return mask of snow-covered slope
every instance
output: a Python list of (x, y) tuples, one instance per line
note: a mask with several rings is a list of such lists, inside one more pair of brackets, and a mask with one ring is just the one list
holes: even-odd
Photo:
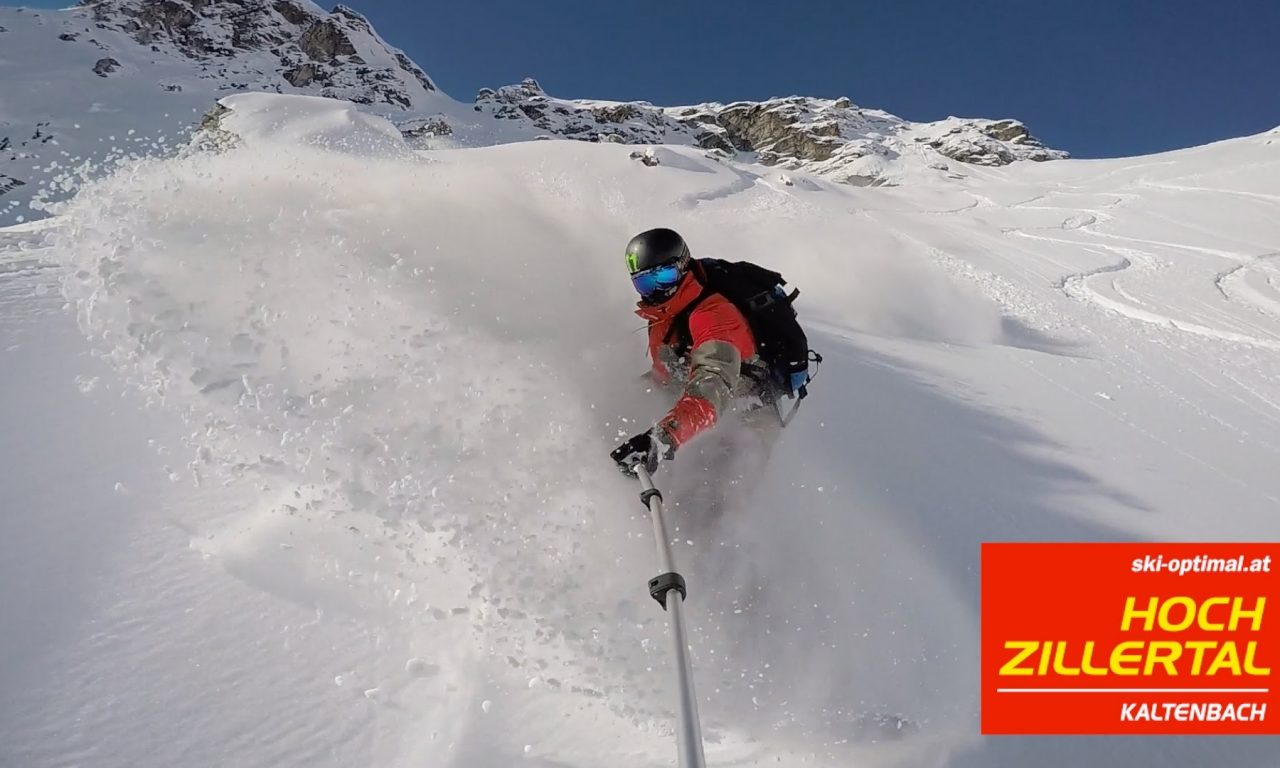
[[(678, 558), (687, 566), (696, 673), (712, 765), (999, 766), (1271, 765), (1275, 739), (984, 739), (977, 738), (978, 543), (984, 540), (1262, 539), (1280, 536), (1280, 263), (1280, 132), (1142, 159), (1014, 165), (872, 190), (709, 159), (693, 148), (659, 147), (650, 168), (613, 143), (541, 142), (411, 154), (387, 125), (335, 102), (260, 95), (226, 100), (235, 148), (132, 163), (84, 189), (50, 221), (0, 232), (0, 442), (0, 595), (0, 765), (661, 766), (673, 758), (664, 621), (643, 587), (654, 566), (644, 510), (605, 456), (618, 435), (649, 423), (667, 402), (637, 379), (645, 364), (619, 248), (634, 231), (661, 224), (681, 229), (699, 254), (750, 258), (781, 269), (802, 291), (800, 311), (827, 363), (751, 494), (713, 521), (695, 506), (721, 437), (688, 448), (658, 478), (673, 506)], [(908, 727), (886, 730), (881, 713), (905, 715)]]

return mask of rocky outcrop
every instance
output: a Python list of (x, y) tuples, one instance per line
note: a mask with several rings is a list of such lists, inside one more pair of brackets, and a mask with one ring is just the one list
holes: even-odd
[(285, 71), (282, 76), (292, 85), (299, 88), (305, 88), (319, 81), (328, 79), (324, 69), (313, 62), (308, 62), (291, 68)]
[(791, 158), (806, 161), (822, 162), (830, 159), (845, 142), (841, 138), (840, 129), (834, 120), (813, 115), (805, 99), (789, 99), (776, 103), (744, 103), (732, 104), (715, 114), (715, 122), (726, 129), (729, 140), (734, 146), (757, 153), (761, 162), (772, 166)]
[(148, 45), (156, 41), (171, 40), (184, 47), (206, 53), (214, 48), (209, 40), (191, 31), (197, 17), (191, 6), (174, 0), (147, 0), (137, 3), (93, 3), (88, 5), (100, 26), (119, 28), (128, 33), (141, 44)]
[(646, 102), (611, 102), (557, 99), (546, 94), (536, 80), (526, 79), (518, 85), (479, 91), (474, 109), (500, 120), (525, 123), (545, 134), (586, 141), (643, 144), (673, 143), (691, 145), (769, 165), (827, 175), (860, 186), (888, 183), (907, 157), (921, 156), (920, 167), (928, 169), (947, 159), (977, 165), (1003, 165), (1022, 160), (1042, 161), (1067, 157), (1064, 152), (1046, 148), (1017, 120), (965, 120), (954, 118), (927, 124), (909, 122), (881, 110), (861, 108), (845, 97), (833, 100), (793, 97), (758, 102), (712, 103), (683, 107), (658, 107)]
[(214, 133), (222, 132), (221, 119), (232, 111), (220, 103), (215, 103), (202, 117), (199, 128), (201, 132)]
[(26, 182), (0, 172), (0, 196), (4, 194), (26, 185)]
[(397, 126), (409, 147), (417, 149), (426, 149), (431, 147), (430, 139), (452, 136), (453, 132), (452, 128), (443, 116), (417, 119), (403, 122)]
[(222, 151), (234, 148), (242, 144), (241, 138), (223, 125), (223, 120), (232, 114), (232, 110), (220, 103), (216, 103), (202, 116), (199, 126), (199, 130), (194, 133), (192, 140), (193, 146), (208, 150)]
[(372, 26), (364, 15), (346, 5), (339, 4), (332, 9), (332, 15), (344, 18), (348, 23), (357, 28), (361, 29), (367, 33), (372, 33)]
[(524, 122), (552, 134), (588, 141), (601, 141), (605, 135), (625, 130), (626, 143), (661, 143), (666, 137), (670, 127), (662, 114), (650, 105), (564, 101), (547, 96), (535, 79), (527, 78), (517, 85), (494, 89), (481, 89), (477, 95), (474, 109), (496, 119)]
[(415, 64), (411, 59), (402, 52), (398, 51), (394, 51), (394, 58), (401, 69), (416, 79), (425, 91), (435, 91), (436, 88), (434, 84), (422, 69)]
[(979, 128), (983, 133), (992, 138), (1001, 141), (1014, 141), (1029, 138), (1029, 132), (1021, 122), (1013, 120), (1002, 120), (989, 123)]
[(634, 151), (630, 153), (629, 157), (640, 162), (644, 165), (650, 167), (655, 167), (660, 165), (660, 159), (651, 147), (641, 151)]
[[(48, 145), (54, 142), (54, 136), (48, 132), (50, 123), (46, 121), (36, 122), (30, 138), (14, 140), (8, 135), (0, 136), (0, 196), (28, 186), (28, 181), (6, 172), (3, 164), (10, 163), (22, 157), (31, 157), (31, 150), (38, 150), (41, 145)], [(7, 126), (6, 121), (0, 121), (0, 126)]]
[(108, 57), (97, 60), (93, 68), (93, 72), (101, 77), (106, 77), (111, 73), (116, 71), (120, 66), (120, 62), (113, 58)]
[(941, 129), (930, 135), (916, 137), (915, 141), (925, 143), (943, 156), (965, 163), (988, 166), (1001, 166), (1020, 160), (1028, 160), (1040, 162), (1067, 157), (1066, 153), (1046, 148), (1040, 141), (1033, 137), (1021, 122), (1014, 120), (984, 121), (976, 120), (958, 120), (952, 117)]
[(308, 23), (311, 19), (311, 14), (290, 0), (277, 0), (272, 7), (277, 13), (289, 23), (298, 26)]
[(306, 0), (81, 0), (81, 7), (97, 27), (120, 30), (156, 53), (167, 53), (198, 62), (209, 79), (218, 80), (225, 90), (297, 91), (397, 110), (414, 110), (436, 86), (404, 53), (387, 45), (361, 14), (341, 4), (328, 14)]
[(356, 49), (342, 27), (334, 19), (313, 22), (305, 30), (299, 40), (299, 46), (306, 55), (315, 61), (329, 63), (338, 61), (340, 57), (356, 55)]

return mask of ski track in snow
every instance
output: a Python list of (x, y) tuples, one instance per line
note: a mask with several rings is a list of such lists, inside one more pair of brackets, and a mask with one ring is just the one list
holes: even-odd
[(719, 188), (703, 192), (694, 193), (681, 198), (674, 204), (678, 207), (685, 209), (692, 209), (704, 203), (725, 199), (752, 189), (760, 180), (756, 174), (730, 167), (729, 170), (736, 176), (735, 180), (731, 183)]
[[(1280, 406), (1275, 254), (1241, 250), (1278, 234), (1269, 220), (1214, 237), (1218, 220), (1149, 176), (1217, 168), (1235, 143), (1165, 158), (983, 170), (946, 185), (856, 190), (815, 181), (779, 189), (765, 169), (732, 167), (685, 148), (663, 148), (653, 169), (629, 159), (629, 147), (550, 142), (387, 156), (356, 140), (321, 146), (281, 143), (270, 96), (246, 111), (243, 147), (126, 164), (56, 209), (56, 219), (0, 231), (0, 347), (35, 403), (43, 382), (83, 368), (82, 398), (47, 441), (88, 466), (118, 438), (110, 488), (99, 538), (123, 526), (122, 563), (84, 558), (83, 582), (51, 585), (58, 604), (94, 603), (75, 630), (36, 626), (23, 648), (63, 641), (24, 676), (21, 698), (3, 699), (0, 756), (40, 766), (98, 758), (103, 765), (189, 764), (211, 754), (275, 764), (481, 767), (670, 764), (672, 699), (663, 616), (644, 591), (653, 545), (635, 490), (604, 457), (617, 438), (649, 425), (668, 403), (637, 380), (644, 356), (617, 250), (635, 230), (665, 224), (681, 229), (699, 252), (777, 265), (802, 292), (800, 310), (827, 362), (799, 415), (748, 492), (705, 479), (729, 443), (708, 437), (657, 478), (671, 501), (675, 553), (690, 575), (690, 622), (711, 765), (1132, 765), (1153, 740), (982, 740), (976, 737), (977, 543), (989, 539), (1274, 538)], [(1175, 764), (1261, 765), (1273, 742), (1188, 742)], [(15, 497), (13, 506), (65, 508), (75, 483), (59, 481)], [(691, 503), (710, 494), (731, 498), (724, 518), (707, 521)], [(12, 526), (11, 542), (57, 540), (58, 530)], [(385, 142), (389, 133), (348, 117), (335, 123)], [(1200, 230), (1150, 222), (1159, 217), (1199, 222)], [(18, 408), (7, 410), (13, 430), (30, 429)], [(324, 102), (287, 102), (330, 118)], [(58, 727), (80, 723), (61, 749)], [(32, 559), (13, 543), (15, 569)], [(197, 681), (199, 698), (171, 680)]]
[[(1247, 344), (1274, 350), (1280, 349), (1280, 335), (1275, 331), (1266, 331), (1275, 338), (1265, 338), (1187, 321), (1155, 309), (1144, 307), (1143, 302), (1124, 289), (1121, 278), (1126, 275), (1158, 272), (1167, 266), (1167, 262), (1149, 251), (1113, 245), (1104, 241), (1111, 240), (1202, 254), (1241, 263), (1228, 273), (1219, 273), (1211, 279), (1228, 301), (1235, 297), (1223, 290), (1223, 279), (1270, 256), (1253, 256), (1215, 248), (1131, 237), (1098, 231), (1095, 226), (1111, 218), (1111, 214), (1089, 213), (1090, 221), (1068, 220), (1069, 226), (1064, 228), (1090, 235), (1094, 240), (1089, 242), (1045, 235), (1018, 229), (1011, 230), (1009, 234), (1019, 237), (1053, 243), (1081, 246), (1091, 245), (1112, 252), (1120, 259), (1116, 262), (1064, 277), (1059, 286), (1069, 296), (1091, 302), (1135, 320), (1227, 342)], [(1266, 306), (1266, 297), (1253, 293), (1243, 293), (1244, 300), (1252, 304)]]
[(1273, 260), (1280, 256), (1280, 252), (1260, 255), (1218, 275), (1215, 282), (1219, 289), (1226, 298), (1253, 306), (1260, 312), (1280, 319), (1280, 271), (1275, 268)]
[[(1280, 195), (1259, 193), (1242, 190), (1220, 189), (1199, 186), (1183, 185), (1145, 181), (1140, 181), (1140, 185), (1151, 189), (1166, 190), (1183, 193), (1200, 193), (1214, 195), (1222, 195), (1260, 200), (1280, 206)], [(1273, 167), (1277, 164), (1263, 164), (1259, 167)]]

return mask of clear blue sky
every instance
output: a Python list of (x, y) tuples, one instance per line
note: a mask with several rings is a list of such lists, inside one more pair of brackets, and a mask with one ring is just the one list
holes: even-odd
[(1145, 153), (1258, 132), (1280, 125), (1280, 0), (877, 0), (678, 2), (671, 0), (455, 0), (441, 3), (418, 0), (346, 0), (368, 16), (385, 39), (407, 51), (451, 96), (468, 102), (479, 87), (509, 84), (533, 75), (553, 96), (644, 100), (665, 104), (756, 99), (782, 95), (847, 96), (860, 105), (881, 108), (913, 120), (931, 120), (951, 115), (1022, 119), (1044, 142), (1087, 158)]

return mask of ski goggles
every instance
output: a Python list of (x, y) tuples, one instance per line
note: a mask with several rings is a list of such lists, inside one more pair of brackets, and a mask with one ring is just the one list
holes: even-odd
[(677, 262), (654, 267), (631, 275), (634, 288), (642, 296), (651, 296), (668, 290), (678, 285), (684, 274)]

